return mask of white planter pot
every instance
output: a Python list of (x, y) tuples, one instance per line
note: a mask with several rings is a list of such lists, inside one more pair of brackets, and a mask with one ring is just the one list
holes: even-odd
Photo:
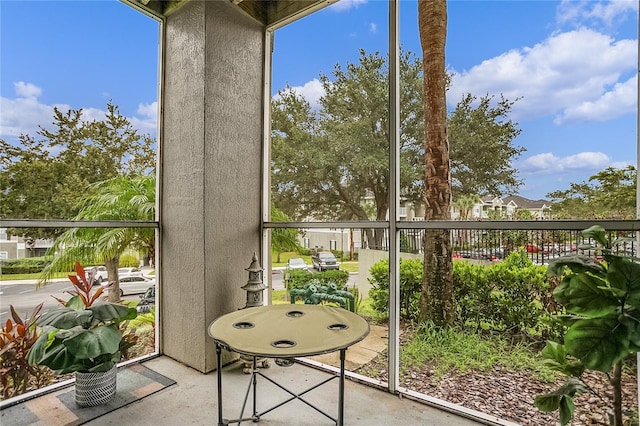
[(117, 369), (115, 365), (112, 369), (106, 372), (94, 373), (87, 373), (75, 372), (75, 398), (77, 405), (82, 407), (97, 406), (109, 402), (114, 396), (116, 391)]

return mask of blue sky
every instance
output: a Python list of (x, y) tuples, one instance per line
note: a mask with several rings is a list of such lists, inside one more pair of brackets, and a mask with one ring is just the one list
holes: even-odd
[[(532, 199), (543, 198), (548, 192), (567, 188), (570, 182), (581, 182), (604, 168), (636, 164), (637, 126), (638, 1), (453, 1), (448, 2), (447, 66), (454, 76), (447, 100), (452, 109), (464, 93), (502, 95), (509, 99), (521, 98), (514, 106), (512, 117), (523, 131), (514, 143), (527, 149), (515, 162), (525, 184), (519, 194)], [(71, 1), (0, 0), (0, 138), (13, 142), (21, 132), (34, 136), (38, 125), (49, 126), (53, 107), (84, 109), (88, 117), (99, 118), (111, 99), (141, 132), (156, 134), (158, 22), (115, 0)], [(382, 0), (344, 0), (275, 32), (273, 84), (274, 93), (288, 83), (314, 103), (322, 94), (318, 79), (320, 74), (330, 75), (336, 63), (343, 67), (358, 60), (359, 49), (386, 54), (388, 29), (387, 2)], [(421, 57), (417, 26), (417, 3), (413, 0), (400, 0), (400, 42), (403, 48)]]

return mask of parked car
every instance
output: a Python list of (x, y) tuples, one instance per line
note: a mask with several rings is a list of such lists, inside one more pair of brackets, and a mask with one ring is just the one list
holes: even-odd
[(97, 282), (99, 284), (108, 280), (108, 274), (106, 266), (89, 266), (84, 268), (87, 278), (90, 273), (94, 272), (94, 282)]
[(118, 276), (120, 280), (124, 277), (139, 276), (143, 276), (143, 274), (142, 270), (136, 267), (124, 267), (118, 269)]
[(331, 269), (339, 270), (339, 264), (335, 256), (330, 252), (319, 252), (312, 255), (312, 266), (320, 272)]
[(141, 300), (136, 308), (138, 313), (146, 313), (150, 312), (155, 305), (155, 286), (149, 286), (143, 295), (140, 295)]
[(305, 261), (301, 258), (290, 258), (287, 262), (286, 266), (286, 270), (303, 270), (307, 271), (308, 270), (308, 266)]
[[(120, 297), (128, 294), (137, 294), (144, 293), (149, 287), (155, 285), (155, 279), (149, 278), (141, 275), (139, 276), (130, 276), (120, 277), (119, 283), (120, 293)], [(105, 291), (110, 289), (110, 284), (105, 282), (101, 285), (105, 288)]]
[(531, 253), (542, 253), (547, 254), (548, 250), (544, 248), (537, 245), (530, 243), (526, 243), (525, 248), (526, 252)]

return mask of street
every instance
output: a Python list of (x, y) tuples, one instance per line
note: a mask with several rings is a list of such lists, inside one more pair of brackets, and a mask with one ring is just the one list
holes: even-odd
[[(73, 287), (67, 278), (62, 278), (51, 281), (46, 285), (38, 289), (36, 287), (36, 280), (4, 281), (0, 281), (0, 323), (4, 325), (7, 319), (11, 316), (9, 308), (11, 304), (17, 312), (23, 319), (32, 313), (34, 308), (40, 303), (44, 301), (43, 312), (49, 309), (57, 307), (59, 304), (52, 296), (60, 298), (64, 300), (68, 300), (70, 296), (66, 291), (72, 290)], [(283, 270), (273, 270), (271, 276), (273, 290), (284, 290), (283, 275)], [(351, 286), (357, 282), (358, 273), (351, 273), (349, 277), (348, 284)], [(125, 300), (139, 300), (139, 295), (133, 295), (125, 296)]]
[[(6, 281), (0, 281), (0, 323), (4, 325), (7, 319), (11, 317), (10, 308), (11, 304), (17, 312), (23, 319), (31, 314), (33, 310), (39, 303), (44, 302), (42, 313), (49, 309), (59, 306), (59, 302), (52, 297), (53, 296), (60, 298), (67, 301), (71, 296), (65, 292), (73, 289), (72, 285), (67, 278), (52, 281), (46, 285), (38, 289), (36, 287), (36, 280)], [(138, 295), (130, 295), (125, 297), (125, 300), (133, 300), (138, 298)]]

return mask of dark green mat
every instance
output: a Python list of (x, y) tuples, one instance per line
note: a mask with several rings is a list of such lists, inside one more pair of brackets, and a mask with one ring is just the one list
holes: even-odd
[(38, 424), (51, 426), (60, 425), (80, 425), (98, 417), (132, 403), (172, 385), (176, 382), (140, 364), (132, 364), (118, 369), (116, 395), (109, 403), (95, 407), (78, 407), (75, 402), (74, 387), (72, 386), (12, 406), (4, 409), (0, 412), (0, 425), (24, 426)]

